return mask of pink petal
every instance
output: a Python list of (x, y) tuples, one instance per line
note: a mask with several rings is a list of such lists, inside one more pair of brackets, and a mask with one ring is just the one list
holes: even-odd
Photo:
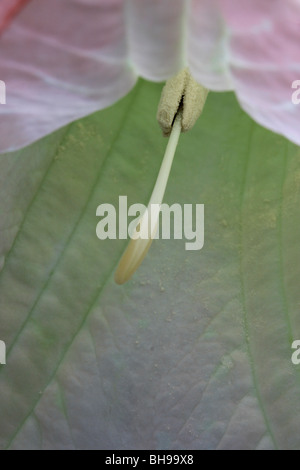
[(292, 83), (300, 77), (300, 2), (296, 0), (272, 0), (221, 0), (193, 0), (190, 15), (189, 60), (192, 72), (197, 80), (213, 90), (235, 90), (241, 106), (258, 122), (264, 126), (285, 136), (300, 145), (299, 123), (300, 119), (300, 106), (292, 103)]
[[(3, 115), (0, 125), (0, 151), (12, 150), (24, 146), (74, 120), (110, 105), (126, 94), (134, 85), (138, 75), (150, 80), (161, 81), (172, 75), (185, 65), (182, 47), (182, 35), (185, 18), (185, 4), (180, 0), (152, 0), (132, 0), (128, 2), (121, 0), (31, 0), (5, 31), (0, 42), (1, 80), (5, 80), (7, 87), (7, 104), (0, 110)], [(23, 3), (8, 0), (3, 11), (3, 25), (12, 11)]]
[(25, 4), (29, 2), (31, 0), (1, 0), (0, 7), (0, 34), (4, 30), (18, 13), (25, 5)]
[(183, 35), (186, 22), (186, 2), (179, 0), (132, 0), (127, 3), (126, 15), (127, 23), (127, 36), (130, 59), (138, 75), (150, 80), (157, 81), (163, 81), (175, 74), (186, 65), (186, 60), (183, 41)]
[(123, 0), (88, 0), (32, 0), (19, 14), (1, 36), (0, 47), (1, 79), (7, 83), (7, 104), (0, 107), (2, 115), (0, 126), (1, 143), (0, 150), (12, 150), (25, 145), (76, 119), (108, 106), (126, 94), (136, 83), (136, 75), (127, 60), (126, 30), (125, 17), (123, 13)]
[(166, 80), (188, 62), (196, 79), (212, 90), (234, 90), (242, 106), (252, 117), (265, 126), (284, 135), (295, 142), (300, 143), (298, 128), (300, 106), (291, 104), (292, 82), (300, 77), (300, 1), (296, 0), (194, 0), (187, 2), (176, 0), (92, 0), (1, 0), (0, 7), (0, 79), (7, 83), (7, 104), (0, 106), (2, 117), (0, 124), (0, 151), (17, 149), (74, 120), (110, 105), (126, 94), (134, 85), (138, 75), (151, 80)]

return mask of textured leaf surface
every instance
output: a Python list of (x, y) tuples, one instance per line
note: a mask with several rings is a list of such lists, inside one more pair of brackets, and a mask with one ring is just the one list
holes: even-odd
[(204, 113), (194, 129), (181, 139), (169, 182), (165, 203), (205, 203), (205, 247), (199, 252), (184, 251), (184, 240), (155, 241), (145, 261), (131, 282), (121, 287), (114, 283), (112, 275), (126, 245), (124, 240), (99, 241), (96, 236), (96, 207), (104, 202), (117, 204), (119, 195), (128, 195), (129, 203), (146, 203), (152, 189), (166, 143), (154, 119), (162, 86), (140, 81), (135, 89), (117, 105), (71, 125), (19, 152), (0, 156), (0, 246), (1, 262), (0, 285), (1, 339), (6, 341), (8, 349), (7, 365), (0, 368), (0, 444), (2, 449), (115, 449), (268, 449), (299, 448), (300, 392), (299, 369), (291, 363), (291, 341), (300, 338), (299, 314), (300, 156), (299, 148), (255, 124), (239, 107), (232, 94), (210, 94)]

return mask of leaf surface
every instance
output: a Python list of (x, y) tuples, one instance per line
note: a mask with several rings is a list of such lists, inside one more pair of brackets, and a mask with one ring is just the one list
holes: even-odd
[(7, 343), (7, 365), (0, 368), (0, 446), (5, 449), (299, 449), (299, 368), (291, 363), (291, 341), (300, 338), (299, 313), (300, 295), (299, 291), (300, 185), (299, 148), (256, 124), (240, 109), (233, 94), (210, 94), (203, 114), (193, 130), (181, 137), (165, 197), (166, 204), (205, 203), (205, 245), (201, 251), (185, 251), (185, 240), (156, 240), (133, 280), (121, 287), (113, 282), (113, 273), (126, 245), (126, 240), (98, 240), (96, 236), (96, 207), (104, 202), (118, 205), (118, 195), (128, 195), (128, 204), (148, 202), (166, 144), (154, 119), (162, 86), (140, 80), (132, 92), (114, 106), (68, 126), (21, 151), (0, 156), (0, 309), (1, 315), (0, 338)]

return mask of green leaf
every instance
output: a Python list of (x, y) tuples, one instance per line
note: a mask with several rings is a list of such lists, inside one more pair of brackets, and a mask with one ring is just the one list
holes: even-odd
[(155, 118), (161, 85), (141, 81), (130, 94), (114, 106), (73, 124), (19, 152), (0, 156), (0, 307), (1, 319), (0, 338), (7, 344), (7, 364), (0, 367), (0, 447), (5, 449), (296, 449), (300, 447), (299, 422), (300, 369), (291, 362), (291, 341), (300, 338), (299, 308), (300, 170), (299, 148), (256, 124), (240, 109), (233, 94), (210, 94), (204, 113), (193, 130), (181, 137), (164, 202), (205, 204), (205, 245), (201, 251), (185, 251), (185, 240), (155, 240), (143, 264), (130, 282), (121, 287), (113, 282), (113, 273), (127, 244), (126, 240), (99, 240), (96, 236), (96, 207), (104, 202), (118, 205), (118, 195), (127, 195), (129, 204), (138, 202), (146, 204), (151, 193), (167, 141), (162, 137)]

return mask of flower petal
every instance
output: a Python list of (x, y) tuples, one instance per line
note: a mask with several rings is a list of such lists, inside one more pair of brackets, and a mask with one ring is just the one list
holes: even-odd
[(190, 15), (189, 60), (191, 70), (197, 80), (207, 87), (217, 91), (234, 90), (242, 107), (258, 122), (264, 126), (285, 136), (300, 145), (299, 121), (300, 117), (300, 107), (292, 103), (292, 82), (300, 77), (300, 2), (293, 0), (281, 1), (275, 0), (271, 3), (267, 0), (241, 0), (237, 2), (233, 0), (193, 0)]
[(133, 65), (138, 75), (150, 80), (157, 81), (163, 81), (175, 74), (186, 65), (186, 60), (183, 40), (186, 23), (186, 9), (187, 3), (180, 0), (150, 0), (131, 0), (126, 4), (128, 5), (126, 13), (128, 42), (130, 58)]
[(193, 0), (189, 3), (178, 0), (151, 1), (145, 0), (51, 0), (2, 0), (0, 8), (0, 42), (1, 78), (7, 85), (7, 104), (0, 107), (2, 117), (0, 125), (0, 152), (22, 147), (70, 122), (112, 104), (127, 93), (134, 85), (138, 76), (155, 81), (164, 80), (175, 74), (184, 65), (189, 64), (194, 77), (207, 88), (218, 91), (234, 90), (243, 108), (258, 122), (300, 144), (298, 129), (300, 107), (292, 103), (292, 82), (300, 78), (300, 51), (298, 47), (300, 36), (300, 0), (275, 0), (271, 3), (267, 0)]
[(8, 26), (10, 22), (14, 17), (21, 9), (24, 5), (30, 1), (31, 0), (1, 0), (0, 7), (0, 33)]
[(1, 144), (0, 151), (12, 150), (25, 145), (76, 119), (108, 106), (126, 94), (135, 85), (136, 77), (127, 60), (126, 31), (125, 18), (123, 12), (123, 0), (102, 0), (102, 2), (77, 0), (67, 0), (63, 2), (59, 0), (32, 0), (4, 32), (0, 42), (1, 80), (5, 80), (7, 87), (7, 105), (1, 107), (2, 118), (0, 125)]

